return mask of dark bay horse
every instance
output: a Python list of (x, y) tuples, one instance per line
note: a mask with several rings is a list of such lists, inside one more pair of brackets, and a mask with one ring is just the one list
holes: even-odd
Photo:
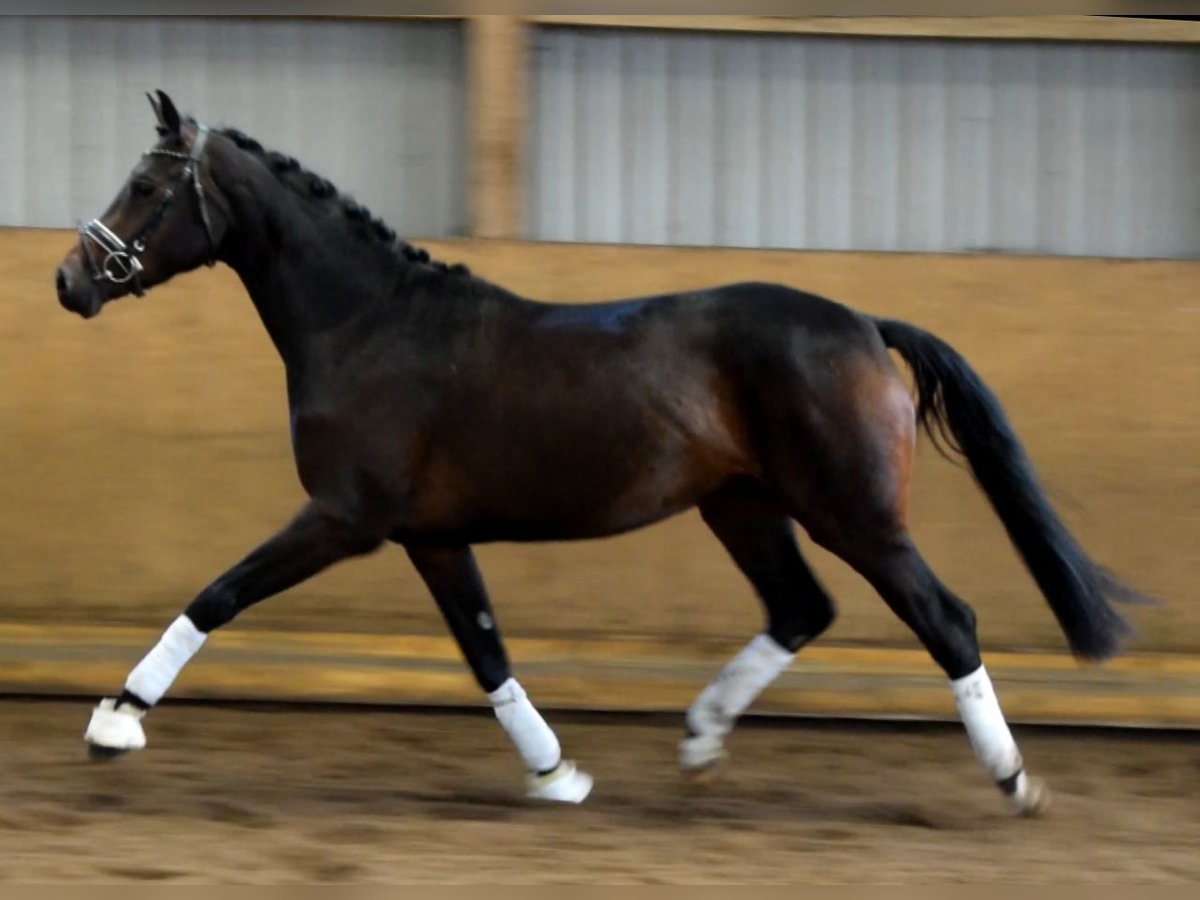
[[(200, 593), (131, 673), (120, 696), (100, 701), (84, 735), (94, 755), (113, 755), (145, 746), (142, 719), (212, 632), (251, 606), (342, 561), (395, 541), (407, 550), (528, 772), (530, 796), (579, 803), (591, 789), (591, 778), (563, 757), (558, 741), (514, 677), (470, 546), (481, 542), (583, 539), (618, 534), (695, 507), (762, 598), (768, 624), (701, 693), (687, 714), (679, 761), (686, 772), (704, 772), (718, 761), (737, 717), (835, 617), (834, 605), (800, 555), (793, 523), (865, 576), (946, 673), (972, 745), (988, 773), (1021, 813), (1038, 812), (1047, 797), (1039, 780), (1028, 778), (981, 659), (972, 610), (937, 579), (913, 544), (906, 526), (906, 498), (918, 426), (964, 456), (1079, 657), (1101, 661), (1117, 653), (1129, 628), (1111, 601), (1140, 599), (1089, 559), (1053, 511), (998, 401), (958, 353), (936, 337), (908, 324), (872, 318), (825, 299), (775, 284), (747, 283), (605, 304), (563, 305), (529, 301), (416, 250), (318, 176), (234, 130), (209, 131), (159, 93), (152, 99), (159, 135), (101, 219), (86, 224), (55, 275), (61, 305), (89, 319), (107, 303), (208, 263), (224, 262), (239, 274), (285, 366), (295, 463), (309, 501), (290, 523)], [(887, 349), (904, 358), (915, 376), (916, 404)]]

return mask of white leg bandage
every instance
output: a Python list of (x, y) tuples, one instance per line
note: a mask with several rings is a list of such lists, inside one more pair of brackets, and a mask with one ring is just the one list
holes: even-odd
[(780, 646), (765, 633), (757, 636), (725, 666), (717, 676), (699, 695), (687, 713), (687, 723), (693, 734), (725, 736), (729, 733), (737, 720), (769, 684), (778, 678), (794, 661), (795, 655)]
[(158, 643), (131, 672), (124, 687), (146, 703), (152, 706), (158, 703), (186, 664), (200, 649), (208, 636), (199, 631), (187, 616), (180, 616), (167, 629)]
[(982, 666), (973, 673), (951, 682), (956, 704), (975, 754), (994, 781), (1003, 782), (1019, 775), (1023, 766), (1022, 758), (1003, 715), (986, 668)]
[(499, 688), (488, 695), (498, 720), (513, 742), (527, 769), (533, 773), (545, 773), (555, 769), (561, 761), (561, 749), (557, 737), (529, 700), (524, 690), (516, 680), (511, 678)]
[(690, 735), (680, 746), (680, 762), (684, 769), (699, 769), (715, 763), (723, 754), (724, 738), (731, 732), (736, 721), (763, 691), (785, 671), (795, 659), (795, 654), (783, 648), (765, 633), (757, 636), (725, 666), (715, 679), (706, 686), (688, 711), (686, 719)]

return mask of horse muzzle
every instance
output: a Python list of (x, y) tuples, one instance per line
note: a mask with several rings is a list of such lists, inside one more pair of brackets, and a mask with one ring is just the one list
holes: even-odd
[(55, 280), (58, 299), (63, 308), (86, 319), (92, 318), (100, 312), (105, 300), (104, 293), (84, 267), (77, 254), (73, 252), (57, 270)]

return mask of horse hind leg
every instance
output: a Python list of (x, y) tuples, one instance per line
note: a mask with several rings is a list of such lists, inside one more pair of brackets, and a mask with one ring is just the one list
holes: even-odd
[(705, 499), (700, 505), (701, 516), (752, 584), (766, 611), (766, 630), (753, 638), (700, 693), (686, 715), (687, 733), (679, 748), (681, 770), (690, 778), (704, 779), (726, 755), (724, 745), (736, 722), (760, 694), (791, 664), (798, 650), (827, 628), (835, 616), (833, 603), (802, 558), (794, 534), (792, 521), (776, 503), (748, 487), (725, 489)]
[(1043, 782), (1026, 774), (1022, 756), (1008, 726), (981, 655), (976, 634), (976, 618), (972, 609), (939, 581), (904, 532), (883, 540), (863, 540), (855, 550), (838, 552), (874, 586), (897, 616), (909, 626), (949, 678), (955, 703), (974, 752), (988, 774), (1020, 814), (1031, 816), (1043, 812), (1050, 798)]
[(979, 650), (974, 611), (937, 579), (910, 539), (906, 525), (906, 504), (915, 432), (911, 402), (892, 379), (872, 379), (856, 397), (856, 427), (841, 430), (842, 440), (830, 441), (823, 458), (831, 462), (805, 474), (805, 482), (780, 487), (793, 501), (793, 511), (815, 540), (848, 563), (874, 587), (897, 616), (908, 625), (948, 677), (961, 719), (977, 758), (1020, 814), (1035, 815), (1045, 809), (1049, 796), (1042, 781), (1026, 776), (1022, 758), (1004, 717)]

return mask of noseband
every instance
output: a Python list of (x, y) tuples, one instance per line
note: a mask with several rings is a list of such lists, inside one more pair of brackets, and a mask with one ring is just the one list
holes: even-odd
[[(120, 285), (131, 283), (131, 292), (140, 298), (144, 293), (139, 277), (144, 268), (138, 256), (145, 251), (149, 240), (160, 225), (176, 194), (173, 188), (166, 191), (162, 201), (139, 234), (127, 244), (97, 218), (82, 224), (78, 228), (83, 249), (95, 281)], [(186, 163), (177, 182), (182, 185), (190, 181), (194, 191), (209, 243), (208, 266), (215, 265), (216, 244), (205, 195), (200, 178), (200, 159), (209, 135), (209, 128), (198, 124), (196, 137), (189, 154), (158, 148), (147, 150), (142, 156), (157, 156), (182, 160)], [(92, 250), (93, 243), (103, 255), (102, 261), (98, 264)]]

